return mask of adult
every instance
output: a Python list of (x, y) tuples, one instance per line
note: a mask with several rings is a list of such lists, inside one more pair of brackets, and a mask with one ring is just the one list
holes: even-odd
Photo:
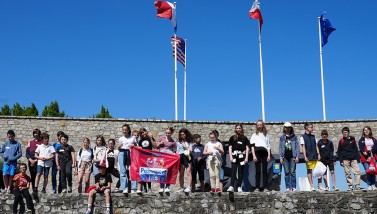
[(314, 185), (313, 184), (312, 171), (320, 158), (320, 154), (317, 146), (317, 142), (315, 136), (311, 133), (313, 133), (313, 124), (309, 122), (304, 123), (305, 132), (300, 138), (300, 144), (301, 144), (304, 157), (306, 164), (307, 172), (307, 176), (309, 181), (310, 187), (310, 191), (315, 191)]
[[(374, 156), (376, 153), (377, 146), (377, 142), (373, 135), (371, 128), (372, 127), (366, 126), (363, 129), (362, 136), (359, 140), (358, 142), (360, 154), (360, 159), (363, 166), (365, 170), (369, 169), (370, 163), (372, 159), (375, 162)], [(367, 190), (377, 190), (376, 185), (375, 187), (376, 181), (376, 179), (375, 175), (371, 175), (367, 173), (367, 182), (368, 186)]]
[[(250, 148), (250, 142), (244, 134), (244, 130), (242, 125), (240, 124), (236, 124), (235, 127), (235, 133), (229, 140), (229, 151), (230, 159), (232, 166), (231, 183), (227, 191), (230, 192), (234, 192), (234, 189), (237, 189), (238, 192), (242, 192), (242, 190), (241, 186), (243, 180), (244, 166), (248, 161), (248, 157)], [(235, 181), (237, 178), (237, 185), (235, 185)]]
[(285, 175), (285, 179), (286, 191), (296, 191), (296, 164), (299, 161), (300, 149), (299, 141), (294, 133), (294, 130), (290, 122), (285, 122), (283, 128), (283, 134), (279, 140), (279, 150), (280, 162), (283, 166)]
[[(268, 182), (267, 164), (270, 161), (271, 155), (270, 140), (267, 134), (268, 132), (265, 124), (263, 120), (259, 119), (256, 124), (256, 130), (253, 134), (250, 140), (251, 147), (253, 156), (253, 160), (255, 163), (256, 172), (255, 177), (255, 182), (256, 186), (255, 191), (257, 192), (261, 191), (268, 192), (267, 186)], [(260, 183), (261, 173), (262, 172), (263, 185), (261, 187)]]

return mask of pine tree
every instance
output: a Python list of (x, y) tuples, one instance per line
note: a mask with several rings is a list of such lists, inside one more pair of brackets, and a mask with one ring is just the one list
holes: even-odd
[(38, 110), (33, 102), (30, 107), (26, 107), (23, 114), (25, 116), (38, 116), (39, 114)]
[(11, 110), (9, 106), (9, 105), (6, 104), (1, 108), (0, 115), (4, 115), (9, 116), (11, 115)]
[(50, 105), (44, 107), (44, 110), (42, 112), (42, 116), (47, 117), (64, 117), (65, 115), (64, 111), (60, 112), (59, 107), (59, 105), (57, 101), (52, 101)]
[(14, 105), (12, 109), (12, 115), (15, 116), (23, 116), (24, 114), (24, 108), (22, 107), (21, 106), (19, 103), (18, 103), (14, 104)]
[(112, 118), (112, 117), (109, 112), (108, 109), (106, 109), (102, 104), (101, 108), (101, 112), (99, 114), (95, 115), (95, 118)]

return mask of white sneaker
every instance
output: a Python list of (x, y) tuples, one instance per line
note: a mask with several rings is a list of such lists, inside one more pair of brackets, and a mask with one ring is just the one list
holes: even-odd
[(184, 190), (184, 188), (181, 188), (176, 191), (177, 192), (183, 192)]
[(165, 192), (164, 191), (163, 187), (162, 189), (161, 187), (158, 192), (161, 193)]
[(135, 190), (131, 190), (131, 193), (136, 193), (136, 191)]
[(165, 193), (170, 193), (170, 188), (166, 187), (168, 188), (165, 188)]
[(327, 187), (326, 186), (325, 191), (330, 191), (330, 189), (331, 188)]
[(238, 187), (237, 192), (243, 192), (241, 187)]
[(127, 188), (122, 191), (123, 194), (128, 193), (128, 188)]
[(312, 185), (310, 188), (310, 191), (316, 191), (316, 190)]
[(68, 191), (67, 189), (68, 193), (72, 193), (72, 186), (68, 186)]
[(372, 189), (372, 186), (368, 186), (367, 189), (369, 191), (373, 190)]
[(234, 192), (234, 188), (232, 186), (229, 186), (228, 190), (227, 188), (227, 192)]
[(184, 192), (188, 193), (191, 192), (191, 188), (190, 187), (186, 187), (184, 190)]
[(372, 185), (372, 190), (377, 190), (377, 187), (374, 185)]
[(335, 186), (333, 186), (333, 191), (339, 191), (339, 189)]
[(262, 191), (266, 193), (270, 191), (266, 188)]
[(325, 188), (321, 185), (319, 186), (318, 187), (318, 191), (325, 191)]
[(288, 188), (284, 191), (286, 192), (290, 192), (291, 190), (292, 189)]
[(64, 189), (60, 192), (63, 193), (67, 193), (67, 191), (68, 190)]
[(297, 191), (296, 188), (292, 188), (292, 192), (296, 192)]
[(136, 193), (139, 194), (143, 192), (141, 190), (137, 190)]

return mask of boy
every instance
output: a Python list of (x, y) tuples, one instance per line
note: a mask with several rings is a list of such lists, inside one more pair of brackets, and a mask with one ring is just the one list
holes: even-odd
[(26, 158), (28, 159), (28, 163), (31, 180), (31, 183), (33, 191), (33, 195), (38, 193), (35, 191), (35, 181), (37, 173), (37, 160), (35, 157), (35, 151), (37, 147), (43, 143), (41, 139), (41, 131), (37, 128), (33, 130), (33, 138), (28, 144), (26, 148)]
[(61, 173), (59, 170), (58, 181), (58, 186), (56, 180), (56, 179), (58, 171), (56, 163), (56, 161), (55, 157), (57, 154), (56, 152), (58, 147), (61, 146), (60, 139), (61, 135), (65, 133), (62, 131), (58, 131), (57, 134), (57, 143), (56, 141), (53, 145), (55, 151), (53, 160), (52, 171), (51, 176), (53, 177), (51, 179), (53, 192), (54, 194), (59, 193), (60, 193), (62, 189), (61, 188)]
[(99, 166), (99, 171), (101, 172), (95, 175), (95, 179), (95, 188), (91, 190), (90, 189), (88, 200), (88, 206), (86, 211), (85, 214), (90, 214), (92, 211), (92, 206), (96, 193), (103, 193), (105, 194), (106, 208), (106, 214), (110, 214), (110, 192), (112, 181), (111, 175), (110, 174), (106, 172), (106, 163), (102, 162)]
[(13, 177), (13, 185), (14, 189), (13, 190), (14, 198), (13, 209), (13, 213), (17, 213), (18, 204), (25, 198), (27, 203), (27, 206), (28, 210), (33, 211), (34, 207), (32, 199), (28, 189), (30, 185), (31, 179), (26, 173), (27, 165), (21, 162), (20, 167), (20, 173)]
[[(76, 165), (75, 151), (73, 147), (70, 145), (68, 145), (68, 137), (66, 134), (62, 134), (61, 137), (61, 143), (62, 145), (57, 148), (56, 153), (58, 154), (56, 157), (56, 161), (57, 169), (61, 171), (62, 183), (62, 193), (71, 193), (72, 191), (72, 170)], [(67, 179), (68, 181), (68, 191), (67, 188)]]
[(9, 141), (4, 143), (1, 148), (0, 155), (3, 159), (4, 160), (3, 171), (5, 190), (6, 193), (10, 194), (11, 192), (10, 188), (11, 188), (13, 178), (17, 170), (17, 161), (22, 155), (22, 153), (21, 144), (15, 140), (15, 134), (13, 130), (9, 130), (7, 133), (7, 138), (8, 136)]
[(305, 130), (305, 132), (300, 138), (300, 144), (301, 144), (304, 157), (306, 163), (307, 171), (307, 175), (310, 185), (310, 191), (315, 191), (314, 185), (313, 184), (312, 171), (317, 163), (318, 160), (320, 160), (320, 155), (317, 145), (316, 147), (317, 143), (315, 136), (311, 133), (313, 133), (313, 124), (309, 122), (306, 122), (304, 126)]
[(193, 157), (192, 168), (192, 190), (196, 191), (195, 190), (195, 187), (197, 174), (199, 175), (199, 179), (201, 186), (200, 185), (201, 192), (204, 192), (204, 168), (206, 164), (205, 163), (205, 157), (203, 153), (204, 151), (204, 146), (201, 142), (201, 136), (198, 134), (194, 134), (193, 136), (195, 144), (193, 144), (190, 148), (190, 153), (191, 153)]
[[(322, 130), (321, 135), (322, 139), (318, 141), (317, 145), (318, 149), (320, 152), (321, 159), (319, 160), (327, 167), (328, 167), (331, 174), (332, 179), (333, 189), (335, 191), (339, 191), (339, 190), (336, 186), (336, 182), (334, 170), (334, 165), (336, 164), (336, 160), (334, 158), (334, 147), (333, 142), (327, 139), (328, 138), (328, 134), (327, 130)], [(322, 178), (318, 178), (318, 189), (321, 190), (329, 191), (330, 190), (329, 185), (328, 185), (330, 181), (327, 180), (327, 171), (326, 171), (323, 178), (324, 178), (326, 188), (325, 189), (322, 185)]]
[(360, 187), (360, 170), (358, 164), (358, 163), (360, 159), (360, 154), (354, 137), (349, 135), (350, 131), (348, 127), (343, 127), (342, 132), (343, 138), (339, 141), (337, 154), (341, 165), (344, 169), (348, 187), (347, 191), (351, 191), (353, 190), (352, 179), (350, 171), (351, 168), (355, 178), (354, 182), (355, 190), (361, 191), (365, 189)]
[(52, 160), (54, 157), (55, 150), (54, 150), (53, 146), (49, 144), (49, 135), (46, 133), (42, 133), (41, 135), (43, 142), (43, 144), (39, 145), (35, 151), (35, 157), (38, 161), (37, 166), (37, 175), (35, 185), (35, 190), (32, 192), (38, 192), (38, 188), (40, 179), (43, 173), (44, 177), (42, 193), (46, 193), (46, 188), (48, 180), (49, 171), (52, 166)]

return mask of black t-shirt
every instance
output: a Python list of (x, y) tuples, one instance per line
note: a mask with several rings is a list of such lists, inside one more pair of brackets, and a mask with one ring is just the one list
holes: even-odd
[(68, 145), (61, 145), (57, 148), (56, 152), (59, 156), (59, 162), (68, 163), (66, 162), (72, 161), (72, 157), (71, 152), (75, 152), (74, 148), (70, 145), (66, 144)]
[(229, 140), (229, 146), (232, 146), (232, 151), (244, 151), (246, 150), (246, 146), (248, 146), (250, 149), (250, 142), (247, 137), (244, 136), (240, 139), (235, 138), (237, 139), (235, 139), (233, 135)]
[(293, 157), (292, 147), (292, 143), (290, 138), (291, 138), (290, 136), (286, 136), (285, 145), (285, 150), (284, 157), (287, 159), (289, 159)]
[(107, 150), (107, 155), (108, 169), (113, 169), (115, 165), (115, 154), (114, 150), (109, 150), (108, 152)]
[(100, 188), (108, 185), (108, 182), (112, 183), (112, 179), (110, 174), (108, 173), (107, 173), (104, 175), (103, 176), (100, 172), (99, 174), (95, 175), (95, 183), (98, 183)]
[(138, 145), (144, 149), (152, 150), (152, 143), (150, 139), (149, 138), (143, 139), (143, 138), (139, 140)]

